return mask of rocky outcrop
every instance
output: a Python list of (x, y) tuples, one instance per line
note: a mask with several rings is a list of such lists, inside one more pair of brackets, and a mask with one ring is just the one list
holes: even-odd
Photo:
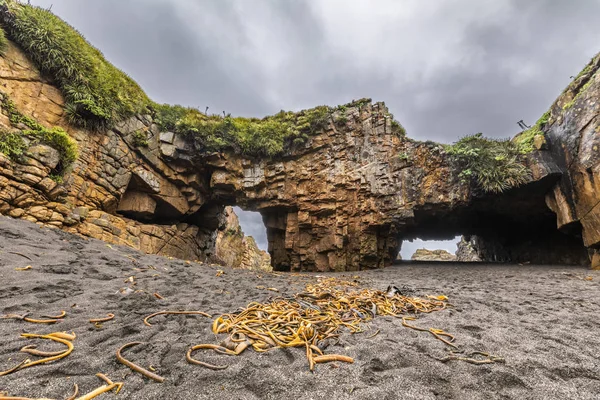
[(263, 250), (259, 249), (254, 239), (250, 236), (245, 236), (239, 224), (238, 218), (231, 207), (226, 207), (224, 211), (226, 216), (225, 226), (220, 229), (218, 233), (215, 245), (216, 249), (214, 260), (221, 264), (237, 268), (256, 270), (268, 271), (272, 270), (271, 262), (269, 254)]
[[(223, 207), (213, 206), (203, 208), (206, 188), (202, 175), (194, 172), (180, 172), (175, 165), (166, 164), (157, 155), (156, 147), (139, 148), (134, 145), (134, 135), (139, 132), (158, 137), (160, 133), (149, 117), (143, 116), (126, 121), (114, 129), (102, 132), (94, 132), (76, 128), (66, 122), (62, 94), (42, 77), (37, 69), (16, 46), (9, 44), (7, 52), (0, 60), (0, 90), (9, 97), (20, 111), (46, 127), (61, 126), (76, 140), (79, 146), (79, 157), (70, 170), (58, 179), (52, 173), (58, 161), (56, 150), (46, 145), (30, 146), (25, 155), (13, 161), (0, 152), (0, 213), (118, 244), (128, 245), (148, 253), (159, 254), (193, 260), (205, 260), (214, 255), (216, 238), (225, 216)], [(7, 130), (14, 129), (4, 112), (0, 117), (0, 128)], [(194, 223), (193, 219), (202, 219), (202, 224)]]
[(486, 238), (475, 235), (463, 236), (459, 242), (456, 254), (459, 261), (469, 262), (476, 261), (495, 263), (505, 263), (509, 262), (518, 263), (584, 265), (589, 263), (587, 251), (581, 244), (580, 238), (565, 234), (555, 230), (551, 230), (542, 233), (537, 237), (532, 236), (526, 237), (519, 235), (512, 237), (489, 236)]
[[(272, 267), (277, 270), (338, 271), (384, 267), (395, 261), (403, 239), (446, 239), (462, 233), (477, 236), (489, 251), (482, 259), (540, 262), (544, 260), (578, 262), (586, 251), (577, 235), (582, 234), (585, 245), (594, 251), (600, 241), (596, 188), (597, 79), (594, 74), (582, 82), (570, 108), (560, 98), (553, 108), (552, 122), (545, 127), (547, 140), (526, 159), (530, 177), (527, 184), (500, 194), (490, 194), (461, 179), (460, 170), (442, 144), (409, 140), (395, 128), (393, 118), (383, 103), (354, 102), (335, 110), (322, 129), (281, 157), (258, 159), (231, 152), (208, 153), (194, 137), (161, 131), (150, 115), (142, 115), (123, 121), (110, 130), (99, 132), (76, 128), (66, 122), (61, 93), (47, 82), (15, 46), (10, 45), (7, 54), (0, 59), (0, 87), (23, 113), (31, 116), (45, 126), (61, 126), (79, 143), (79, 157), (61, 181), (52, 175), (56, 158), (52, 148), (44, 145), (30, 146), (23, 158), (10, 159), (0, 154), (0, 213), (57, 227), (110, 242), (133, 246), (146, 252), (200, 260), (219, 258), (230, 264), (263, 266), (265, 259), (250, 239), (228, 234), (226, 205), (234, 205), (261, 213), (266, 227)], [(0, 116), (0, 125), (10, 130), (16, 127), (4, 116)], [(219, 252), (218, 247), (243, 249), (242, 253)]]
[(467, 236), (463, 235), (460, 240), (457, 244), (457, 248), (456, 255), (457, 261), (464, 262), (478, 262), (482, 261), (476, 250), (476, 245), (474, 242), (475, 236)]
[(417, 249), (411, 257), (412, 262), (413, 261), (441, 262), (457, 261), (457, 256), (448, 252), (448, 251), (441, 249), (433, 250), (423, 249)]
[(597, 55), (573, 81), (551, 107), (549, 120), (544, 130), (546, 134), (549, 149), (553, 157), (564, 172), (559, 182), (547, 196), (547, 204), (556, 213), (558, 230), (581, 237), (585, 246), (590, 250), (593, 267), (600, 268), (600, 181), (600, 73), (600, 55)]

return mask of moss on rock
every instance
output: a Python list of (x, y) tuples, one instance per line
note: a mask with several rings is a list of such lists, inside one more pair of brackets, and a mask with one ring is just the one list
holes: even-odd
[(2, 135), (0, 139), (4, 144), (0, 144), (0, 151), (12, 158), (20, 156), (27, 147), (23, 138), (29, 139), (30, 144), (37, 143), (41, 143), (46, 144), (58, 150), (60, 157), (60, 162), (57, 168), (58, 172), (61, 172), (76, 160), (78, 155), (78, 149), (77, 142), (72, 138), (62, 128), (58, 127), (47, 128), (40, 124), (32, 118), (25, 115), (18, 111), (15, 105), (6, 94), (0, 92), (0, 106), (2, 110), (8, 117), (13, 127), (21, 129), (23, 125), (28, 128)]
[(5, 55), (8, 48), (8, 40), (4, 31), (5, 30), (0, 27), (0, 56), (4, 56)]
[(333, 109), (326, 106), (321, 106), (295, 113), (283, 111), (261, 119), (255, 118), (233, 117), (229, 115), (205, 115), (196, 109), (179, 106), (157, 105), (155, 109), (155, 121), (162, 130), (175, 132), (180, 134), (192, 136), (203, 151), (220, 151), (229, 150), (249, 156), (259, 156), (274, 157), (284, 154), (286, 150), (293, 146), (305, 143), (309, 136), (326, 127), (330, 120)]
[(522, 154), (526, 154), (532, 152), (535, 148), (535, 138), (539, 135), (544, 136), (544, 132), (543, 130), (546, 125), (551, 117), (551, 111), (547, 111), (538, 120), (534, 126), (529, 129), (524, 131), (518, 135), (512, 141), (518, 146), (519, 150)]
[(26, 150), (28, 146), (20, 132), (16, 132), (0, 131), (0, 153), (4, 154), (11, 159), (14, 160), (18, 159)]

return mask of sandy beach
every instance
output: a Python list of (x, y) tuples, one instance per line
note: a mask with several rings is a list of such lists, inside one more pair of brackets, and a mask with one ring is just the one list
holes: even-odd
[[(19, 337), (21, 333), (75, 332), (74, 351), (61, 361), (30, 367), (0, 378), (0, 392), (22, 397), (66, 399), (77, 382), (81, 394), (92, 391), (103, 383), (94, 375), (100, 372), (124, 384), (122, 392), (102, 394), (102, 399), (509, 399), (600, 399), (600, 271), (560, 266), (465, 264), (401, 264), (384, 269), (342, 274), (319, 274), (359, 280), (361, 287), (385, 290), (389, 284), (414, 289), (414, 296), (447, 295), (453, 308), (419, 316), (414, 325), (438, 328), (455, 335), (457, 345), (466, 352), (483, 351), (505, 358), (505, 363), (475, 365), (460, 361), (441, 362), (437, 359), (449, 355), (449, 348), (430, 334), (403, 327), (399, 318), (379, 317), (365, 325), (365, 333), (343, 335), (324, 352), (353, 356), (355, 363), (320, 364), (310, 373), (303, 348), (275, 349), (261, 354), (250, 349), (238, 356), (227, 356), (205, 351), (197, 354), (203, 360), (230, 366), (217, 372), (185, 362), (186, 349), (198, 343), (219, 343), (226, 335), (215, 336), (211, 331), (212, 319), (195, 315), (157, 316), (150, 327), (143, 324), (143, 317), (160, 310), (200, 310), (215, 316), (238, 309), (253, 301), (265, 301), (274, 296), (290, 296), (303, 290), (305, 284), (319, 279), (312, 274), (259, 273), (154, 256), (13, 219), (0, 216), (0, 314), (54, 315), (65, 309), (67, 316), (51, 327), (13, 319), (0, 319), (0, 371), (10, 368), (27, 358), (18, 349), (33, 342), (48, 350), (59, 350), (63, 346)], [(121, 345), (134, 341), (147, 343), (127, 350), (127, 358), (145, 367), (152, 366), (165, 380), (163, 384), (151, 381), (116, 361), (115, 352)], [(115, 318), (98, 327), (87, 320), (102, 317), (114, 312)], [(131, 278), (137, 283), (130, 291)]]

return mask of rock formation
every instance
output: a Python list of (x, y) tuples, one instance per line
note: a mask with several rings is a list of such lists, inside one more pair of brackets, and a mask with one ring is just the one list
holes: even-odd
[[(204, 203), (203, 185), (198, 174), (185, 175), (164, 162), (148, 148), (142, 152), (131, 144), (132, 138), (126, 135), (141, 130), (160, 135), (148, 117), (143, 116), (126, 121), (117, 128), (102, 132), (94, 132), (72, 126), (66, 122), (62, 96), (15, 45), (9, 44), (6, 54), (0, 58), (0, 90), (13, 101), (19, 111), (47, 127), (62, 126), (79, 144), (79, 155), (70, 172), (66, 173), (62, 182), (53, 178), (52, 174), (58, 162), (57, 150), (47, 145), (36, 145), (29, 148), (24, 156), (13, 161), (0, 152), (0, 213), (10, 216), (61, 228), (71, 232), (100, 239), (112, 243), (128, 245), (148, 253), (159, 254), (194, 260), (205, 260), (214, 254), (218, 228), (225, 228), (223, 206), (200, 210)], [(0, 117), (0, 128), (7, 130), (14, 129), (4, 112)], [(204, 221), (201, 225), (184, 221), (183, 217), (191, 214)]]
[(460, 240), (457, 244), (457, 248), (456, 255), (457, 261), (464, 262), (478, 262), (482, 261), (477, 251), (476, 243), (474, 243), (475, 236), (467, 236), (463, 235)]
[(432, 250), (424, 249), (417, 249), (411, 257), (412, 261), (446, 262), (451, 261), (457, 261), (457, 256), (448, 252), (448, 251), (442, 249)]
[(596, 55), (590, 62), (551, 106), (547, 123), (544, 129), (548, 150), (563, 172), (558, 183), (547, 196), (547, 206), (557, 214), (557, 229), (582, 238), (584, 244), (590, 251), (593, 268), (600, 268), (600, 183), (599, 179), (600, 163), (600, 75), (597, 71), (600, 67), (600, 55)]
[[(56, 147), (32, 142), (20, 158), (0, 154), (0, 213), (155, 253), (202, 261), (215, 256), (230, 264), (262, 266), (265, 259), (249, 238), (235, 241), (241, 253), (218, 251), (217, 242), (227, 249), (231, 243), (224, 206), (236, 205), (260, 213), (266, 226), (272, 267), (277, 270), (338, 271), (383, 267), (395, 261), (403, 239), (445, 239), (461, 234), (475, 235), (492, 250), (483, 259), (502, 257), (511, 261), (587, 263), (587, 248), (592, 252), (592, 265), (600, 265), (600, 214), (596, 175), (598, 168), (598, 57), (553, 105), (550, 118), (531, 139), (537, 149), (526, 156), (527, 183), (499, 194), (488, 193), (464, 177), (464, 172), (442, 144), (414, 141), (405, 136), (383, 103), (358, 101), (333, 109), (320, 129), (276, 157), (247, 156), (231, 149), (211, 153), (197, 137), (159, 129), (154, 115), (136, 115), (105, 130), (79, 128), (67, 122), (65, 100), (61, 91), (42, 75), (17, 46), (11, 43), (0, 61), (0, 88), (3, 98), (9, 98), (19, 112), (46, 127), (63, 127), (78, 144), (80, 154), (69, 169), (56, 176), (60, 166)], [(25, 131), (29, 126), (9, 118), (5, 105), (0, 121), (3, 131)], [(253, 253), (252, 260), (243, 259)]]

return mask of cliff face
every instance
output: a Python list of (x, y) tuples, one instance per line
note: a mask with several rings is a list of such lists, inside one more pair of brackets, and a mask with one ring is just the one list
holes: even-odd
[(600, 246), (600, 136), (600, 73), (600, 55), (596, 55), (550, 108), (550, 118), (545, 130), (549, 147), (553, 157), (561, 167), (563, 173), (559, 182), (547, 196), (547, 204), (556, 213), (558, 229), (581, 237), (584, 244), (591, 251), (593, 267), (600, 268), (600, 256), (598, 250)]
[[(11, 99), (17, 109), (47, 127), (62, 126), (78, 143), (79, 157), (57, 180), (58, 150), (46, 144), (29, 145), (24, 156), (10, 158), (0, 153), (0, 213), (57, 227), (110, 242), (133, 246), (146, 252), (202, 261), (214, 257), (230, 264), (263, 268), (266, 260), (249, 238), (232, 235), (226, 220), (234, 218), (223, 208), (231, 204), (261, 213), (266, 226), (272, 266), (278, 270), (352, 270), (382, 267), (395, 260), (403, 238), (441, 239), (463, 234), (476, 235), (484, 242), (498, 244), (490, 257), (508, 253), (511, 261), (541, 261), (551, 245), (561, 243), (560, 251), (550, 257), (553, 262), (584, 262), (588, 255), (577, 234), (582, 231), (585, 245), (594, 250), (600, 240), (596, 190), (597, 82), (595, 75), (582, 79), (571, 107), (562, 106), (568, 96), (554, 104), (551, 120), (544, 128), (548, 142), (527, 157), (528, 180), (523, 186), (498, 194), (487, 193), (463, 177), (463, 170), (440, 144), (413, 141), (399, 133), (384, 103), (356, 102), (335, 110), (326, 123), (313, 135), (280, 158), (247, 157), (231, 151), (207, 153), (203, 143), (192, 136), (161, 130), (149, 114), (130, 118), (105, 131), (80, 129), (66, 122), (65, 103), (60, 91), (45, 79), (17, 47), (9, 43), (8, 52), (0, 60), (0, 90)], [(4, 108), (0, 123), (5, 131), (28, 129), (9, 119)]]
[[(142, 155), (127, 134), (137, 131), (145, 131), (158, 136), (158, 130), (148, 117), (135, 118), (125, 122), (116, 129), (100, 132), (76, 128), (66, 122), (63, 96), (13, 44), (9, 44), (7, 52), (0, 60), (0, 90), (12, 100), (19, 111), (47, 127), (59, 126), (65, 129), (78, 143), (79, 157), (61, 180), (51, 175), (58, 162), (57, 150), (47, 145), (36, 145), (29, 148), (24, 156), (12, 160), (0, 152), (0, 213), (14, 217), (57, 227), (113, 243), (128, 245), (149, 253), (159, 254), (194, 260), (204, 260), (213, 255), (217, 233), (224, 220), (223, 207), (212, 208), (202, 226), (184, 222), (184, 216), (198, 211), (204, 203), (203, 184), (199, 174), (181, 174), (176, 167), (166, 164), (148, 148)], [(3, 111), (0, 117), (0, 127), (8, 131), (16, 129)]]

